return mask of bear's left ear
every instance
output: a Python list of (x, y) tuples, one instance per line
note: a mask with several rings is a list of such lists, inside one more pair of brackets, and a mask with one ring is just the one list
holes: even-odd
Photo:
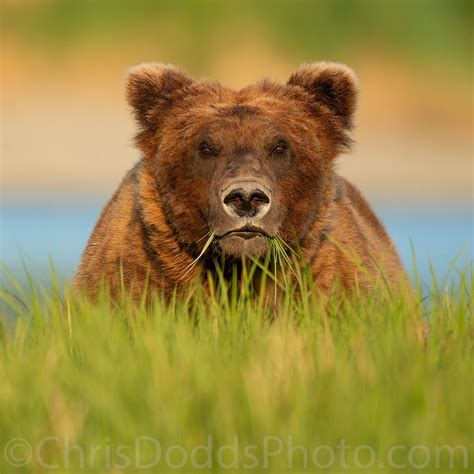
[(341, 120), (344, 128), (351, 129), (352, 119), (356, 105), (358, 86), (357, 78), (351, 69), (343, 64), (327, 62), (318, 62), (320, 63), (304, 64), (292, 75), (288, 81), (288, 85), (301, 87), (312, 96), (315, 102), (322, 104)]
[(168, 109), (179, 97), (183, 96), (184, 90), (194, 82), (178, 68), (172, 65), (167, 65), (159, 63), (145, 63), (134, 67), (129, 70), (126, 85), (126, 93), (128, 102), (132, 108), (136, 119), (142, 129), (152, 128), (157, 126), (157, 120), (160, 114)]

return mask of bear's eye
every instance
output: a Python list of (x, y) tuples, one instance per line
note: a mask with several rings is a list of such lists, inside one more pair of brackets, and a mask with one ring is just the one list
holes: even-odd
[(207, 144), (205, 143), (201, 143), (199, 146), (199, 150), (202, 155), (207, 157), (214, 156), (215, 154), (211, 147)]
[(288, 148), (286, 143), (282, 142), (281, 142), (277, 144), (277, 146), (273, 149), (272, 154), (275, 155), (280, 155), (285, 153), (287, 149)]

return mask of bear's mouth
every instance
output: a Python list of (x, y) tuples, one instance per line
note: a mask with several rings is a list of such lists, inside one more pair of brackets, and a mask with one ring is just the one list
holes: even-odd
[(216, 236), (217, 239), (223, 239), (229, 237), (239, 237), (246, 240), (251, 239), (258, 237), (270, 237), (263, 229), (251, 226), (245, 226), (245, 227), (238, 229), (231, 230), (219, 236)]
[(237, 229), (233, 229), (216, 236), (218, 248), (226, 255), (238, 258), (245, 256), (259, 258), (264, 255), (268, 247), (267, 243), (270, 236), (264, 229), (247, 225)]

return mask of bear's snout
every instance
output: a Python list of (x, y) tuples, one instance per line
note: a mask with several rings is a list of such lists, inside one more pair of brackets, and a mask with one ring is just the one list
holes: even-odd
[(279, 224), (277, 196), (271, 182), (263, 177), (245, 176), (229, 178), (219, 185), (215, 186), (219, 191), (210, 195), (210, 215), (211, 225), (216, 237), (219, 248), (227, 255), (238, 257), (245, 255), (259, 257), (267, 251), (267, 238), (278, 234), (278, 228)]
[(221, 196), (222, 203), (225, 210), (231, 217), (248, 218), (261, 218), (267, 213), (270, 208), (271, 202), (271, 191), (262, 184), (255, 181), (243, 181), (233, 183), (224, 189)]

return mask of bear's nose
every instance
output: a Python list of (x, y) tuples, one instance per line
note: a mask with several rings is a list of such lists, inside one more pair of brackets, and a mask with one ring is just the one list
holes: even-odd
[(223, 199), (224, 207), (228, 213), (234, 216), (243, 217), (262, 217), (268, 210), (270, 206), (270, 193), (261, 186), (256, 185), (256, 183), (239, 183), (238, 187), (233, 187), (229, 190), (223, 193)]

